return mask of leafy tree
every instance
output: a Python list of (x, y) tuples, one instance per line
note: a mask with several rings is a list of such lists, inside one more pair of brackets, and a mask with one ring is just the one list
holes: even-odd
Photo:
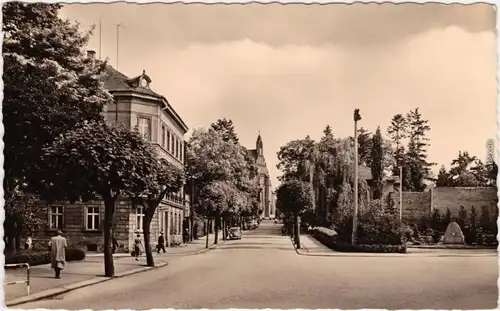
[(431, 227), (433, 230), (440, 231), (440, 232), (444, 231), (443, 225), (443, 220), (438, 209), (433, 209), (431, 217)]
[(450, 174), (449, 174), (444, 166), (444, 165), (440, 168), (437, 179), (436, 184), (437, 187), (449, 187), (451, 184), (451, 179)]
[(314, 171), (315, 158), (316, 158), (315, 142), (308, 136), (305, 139), (292, 141), (281, 147), (277, 154), (279, 162), (276, 167), (283, 172), (282, 176), (278, 178), (281, 182), (291, 179), (299, 179), (308, 181), (312, 181), (312, 175)]
[(410, 179), (410, 183), (409, 188), (414, 191), (422, 191), (426, 188), (424, 181), (430, 178), (431, 168), (434, 164), (427, 161), (427, 147), (429, 147), (427, 134), (431, 129), (428, 124), (428, 120), (423, 119), (423, 118), (417, 107), (416, 109), (409, 112), (406, 117), (408, 124), (409, 141), (408, 148), (406, 155), (406, 165), (409, 169)]
[(376, 190), (374, 195), (374, 199), (380, 199), (382, 195), (383, 180), (384, 174), (384, 169), (383, 162), (384, 156), (383, 139), (381, 134), (380, 127), (378, 127), (376, 132), (373, 136), (371, 146), (371, 167), (372, 179), (375, 185)]
[(211, 128), (222, 135), (224, 141), (230, 141), (238, 145), (239, 141), (239, 140), (234, 127), (232, 120), (224, 118), (220, 119), (219, 118), (216, 122), (211, 124)]
[(143, 156), (149, 161), (151, 172), (150, 179), (147, 180), (147, 185), (143, 192), (136, 192), (131, 195), (136, 195), (133, 198), (134, 205), (141, 205), (144, 209), (143, 226), (144, 242), (147, 265), (153, 267), (154, 267), (154, 259), (152, 253), (150, 239), (150, 225), (157, 208), (166, 195), (179, 191), (182, 187), (184, 183), (184, 170), (163, 159), (158, 159), (151, 149), (145, 148), (148, 152)]
[(40, 185), (42, 197), (49, 201), (58, 200), (68, 200), (72, 202), (80, 200), (87, 201), (100, 197), (104, 202), (105, 207), (104, 220), (104, 243), (105, 275), (109, 277), (114, 276), (114, 268), (111, 243), (111, 230), (116, 202), (120, 196), (137, 197), (146, 192), (157, 178), (156, 166), (153, 147), (143, 139), (138, 132), (132, 132), (121, 126), (109, 126), (102, 122), (89, 122), (85, 121), (82, 125), (62, 135), (50, 145), (44, 148), (42, 159), (48, 173), (44, 173), (44, 179)]
[[(71, 129), (84, 120), (102, 120), (102, 107), (111, 101), (111, 95), (103, 88), (99, 78), (99, 68), (92, 66), (91, 62), (85, 58), (82, 51), (88, 41), (90, 33), (82, 34), (77, 25), (59, 18), (60, 4), (10, 2), (3, 5), (3, 24), (4, 38), (3, 45), (4, 75), (3, 120), (5, 128), (4, 141), (5, 172), (4, 181), (4, 188), (7, 198), (17, 197), (24, 192), (30, 192), (43, 176), (40, 169), (45, 165), (41, 161), (43, 147), (50, 144), (60, 135)], [(5, 231), (8, 236), (20, 236), (20, 232), (28, 227), (36, 224), (36, 219), (23, 212), (30, 209), (18, 209), (16, 205), (17, 199), (5, 201), (6, 219), (6, 228), (17, 228), (18, 232)]]
[(474, 206), (471, 207), (470, 217), (469, 221), (472, 227), (476, 227), (477, 216), (477, 212)]
[(289, 215), (293, 215), (295, 227), (295, 239), (296, 247), (300, 248), (299, 219), (299, 215), (306, 211), (314, 210), (314, 196), (313, 189), (310, 183), (297, 180), (289, 180), (280, 185), (277, 191), (277, 200), (281, 210)]
[(362, 127), (358, 129), (358, 156), (359, 164), (367, 166), (371, 166), (371, 162), (372, 140), (372, 134)]
[[(203, 203), (200, 198), (203, 198), (203, 191), (214, 191), (211, 187), (219, 187), (214, 189), (222, 189), (218, 186), (224, 185), (228, 183), (238, 191), (241, 191), (247, 200), (247, 211), (252, 212), (250, 205), (257, 195), (258, 191), (256, 184), (252, 180), (254, 176), (249, 166), (254, 165), (248, 161), (246, 150), (241, 146), (232, 141), (224, 140), (223, 136), (220, 132), (213, 130), (204, 131), (200, 130), (196, 130), (191, 137), (187, 154), (188, 164), (187, 171), (189, 176), (196, 180), (197, 188), (197, 195), (194, 197), (199, 199), (194, 202), (196, 210), (200, 213), (210, 218), (215, 217), (216, 231), (219, 227), (220, 217), (222, 217), (227, 208), (211, 208)], [(222, 202), (229, 203), (233, 192), (226, 192), (227, 198)], [(225, 182), (224, 184), (216, 183), (217, 182)]]
[(466, 207), (461, 206), (459, 212), (458, 223), (462, 229), (466, 227), (464, 226), (468, 226), (468, 217), (467, 212), (465, 208)]

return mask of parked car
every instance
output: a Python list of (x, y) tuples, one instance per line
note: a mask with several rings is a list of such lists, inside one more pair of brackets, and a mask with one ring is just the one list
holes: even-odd
[(240, 228), (238, 227), (233, 227), (229, 229), (228, 234), (228, 239), (231, 240), (240, 240), (242, 237), (242, 232)]

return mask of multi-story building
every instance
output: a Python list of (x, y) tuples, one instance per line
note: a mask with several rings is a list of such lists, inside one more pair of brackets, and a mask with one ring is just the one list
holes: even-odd
[[(150, 89), (151, 79), (144, 70), (139, 76), (131, 78), (108, 65), (104, 65), (102, 81), (105, 87), (114, 97), (114, 104), (108, 105), (105, 109), (105, 119), (110, 122), (119, 122), (132, 130), (137, 129), (154, 147), (160, 157), (179, 167), (183, 167), (185, 160), (185, 145), (184, 136), (188, 130), (187, 126), (164, 96), (156, 93)], [(87, 202), (76, 204), (61, 204), (48, 206), (49, 231), (61, 229), (65, 231), (70, 243), (75, 245), (87, 247), (88, 250), (101, 249), (103, 244), (102, 223), (103, 225), (104, 208), (102, 202)], [(152, 244), (156, 244), (157, 238), (160, 232), (164, 232), (168, 245), (179, 244), (182, 240), (183, 221), (189, 211), (188, 202), (184, 194), (184, 189), (177, 193), (169, 195), (162, 201), (154, 216), (150, 226)], [(140, 206), (133, 206), (127, 198), (117, 201), (114, 223), (115, 235), (121, 250), (126, 251), (131, 249), (135, 234), (142, 231), (142, 222), (144, 215), (144, 209)], [(93, 58), (96, 53), (89, 51), (88, 56)]]
[(263, 152), (263, 143), (260, 133), (257, 138), (256, 145), (256, 149), (249, 149), (248, 152), (249, 156), (255, 160), (256, 165), (258, 169), (258, 173), (254, 180), (258, 183), (260, 189), (259, 196), (259, 207), (262, 211), (263, 217), (267, 218), (274, 217), (274, 204), (271, 181), (267, 166)]

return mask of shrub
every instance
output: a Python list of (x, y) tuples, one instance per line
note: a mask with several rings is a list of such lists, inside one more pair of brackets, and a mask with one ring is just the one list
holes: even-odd
[(327, 228), (321, 227), (316, 227), (313, 231), (313, 235), (319, 242), (328, 247), (336, 251), (345, 252), (354, 252), (377, 253), (406, 253), (406, 244), (394, 245), (373, 244), (367, 245), (353, 245), (348, 242), (344, 242), (349, 238), (346, 236), (340, 236), (333, 230)]
[[(27, 263), (31, 266), (41, 265), (45, 264), (49, 264), (51, 261), (50, 251), (34, 251), (26, 253), (5, 257), (5, 264), (12, 264)], [(80, 249), (66, 249), (66, 261), (77, 261), (85, 259), (86, 254), (84, 250)]]
[[(384, 211), (382, 204), (378, 199), (370, 202), (366, 208), (361, 211), (359, 219), (357, 240), (358, 244), (375, 245), (402, 245), (405, 241), (405, 226), (401, 224), (399, 217), (395, 214), (390, 212)], [(412, 235), (410, 232), (410, 238)]]

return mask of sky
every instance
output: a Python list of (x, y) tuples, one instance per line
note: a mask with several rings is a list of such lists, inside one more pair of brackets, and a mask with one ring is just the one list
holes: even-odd
[[(494, 6), (489, 5), (395, 4), (272, 5), (137, 4), (115, 3), (111, 4), (68, 4), (61, 10), (61, 16), (79, 22), (83, 31), (97, 25), (88, 47), (105, 58), (116, 68), (118, 46), (118, 69), (131, 77), (139, 75), (144, 70), (152, 78), (151, 88), (166, 97), (190, 128), (207, 127), (220, 117), (232, 119), (242, 144), (253, 149), (260, 130), (264, 145), (264, 152), (274, 188), (278, 185), (277, 150), (289, 141), (310, 135), (314, 139), (319, 139), (328, 123), (337, 137), (345, 137), (353, 134), (353, 109), (358, 108), (362, 116), (359, 125), (373, 132), (380, 126), (384, 134), (393, 115), (407, 112), (418, 107), (431, 126), (429, 160), (438, 164), (435, 171), (443, 164), (447, 166), (462, 149), (484, 160), (486, 156), (486, 140), (497, 137), (497, 68)], [(118, 40), (116, 24), (121, 24)]]

